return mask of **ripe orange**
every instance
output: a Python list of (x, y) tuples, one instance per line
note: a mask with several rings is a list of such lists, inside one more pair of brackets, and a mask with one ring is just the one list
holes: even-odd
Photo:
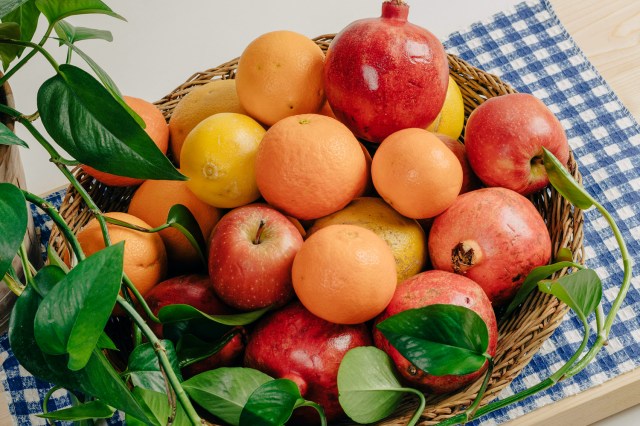
[[(147, 180), (137, 189), (132, 198), (127, 212), (145, 221), (152, 227), (158, 227), (165, 223), (170, 209), (174, 204), (181, 204), (188, 208), (195, 217), (206, 240), (223, 213), (220, 210), (201, 201), (188, 188), (186, 182), (181, 181)], [(182, 272), (195, 271), (200, 265), (200, 261), (196, 251), (181, 232), (173, 228), (168, 228), (159, 233), (165, 245), (170, 269)]]
[(292, 216), (302, 220), (313, 219), (327, 215), (339, 210), (348, 204), (364, 187), (367, 178), (365, 157), (358, 141), (348, 128), (338, 121), (325, 116), (314, 114), (308, 114), (288, 117), (278, 122), (268, 130), (259, 146), (255, 165), (256, 179), (260, 192), (268, 203)]
[[(167, 260), (165, 248), (161, 238), (157, 233), (146, 233), (111, 224), (107, 227), (112, 244), (125, 240), (124, 259), (124, 271), (141, 294), (143, 295), (164, 278), (167, 270)], [(77, 238), (84, 252), (88, 256), (104, 248), (105, 246), (99, 222), (94, 218), (78, 232)], [(151, 228), (146, 222), (130, 214), (117, 212), (105, 213), (105, 215), (131, 224), (146, 228)]]
[(236, 80), (228, 79), (226, 80), (215, 80), (194, 89), (178, 102), (169, 120), (170, 142), (170, 147), (174, 159), (179, 165), (181, 149), (185, 139), (191, 130), (205, 118), (218, 113), (226, 112), (246, 114), (239, 101), (236, 91)]
[[(142, 119), (146, 123), (145, 131), (162, 152), (166, 154), (168, 147), (169, 133), (169, 129), (164, 117), (158, 108), (153, 104), (142, 99), (128, 96), (122, 97), (130, 108), (131, 107)], [(83, 165), (82, 167), (84, 171), (97, 180), (108, 186), (132, 186), (140, 184), (145, 180), (119, 176), (99, 171), (89, 166)]]
[(372, 165), (372, 177), (375, 188), (383, 199), (401, 214), (410, 218), (419, 219), (434, 217), (442, 212), (452, 204), (460, 192), (463, 177), (461, 164), (449, 148), (433, 134), (424, 129), (410, 128), (393, 133), (383, 141), (374, 155)]
[(190, 179), (187, 183), (188, 188), (200, 199), (206, 203), (219, 208), (233, 208), (247, 204), (260, 197), (255, 175), (255, 160), (259, 145), (265, 133), (264, 127), (247, 115), (235, 113), (220, 113), (209, 117), (198, 124), (189, 134), (185, 140), (181, 153), (181, 172)]
[(309, 236), (328, 226), (336, 224), (345, 224), (356, 225), (371, 230), (387, 242), (391, 249), (395, 259), (398, 279), (398, 284), (423, 270), (426, 262), (427, 252), (426, 246), (427, 242), (425, 233), (416, 220), (404, 217), (381, 199), (372, 197), (361, 197), (354, 200), (342, 210), (325, 217), (318, 219), (308, 231)]
[(292, 269), (292, 279), (295, 292), (303, 305), (315, 315), (328, 321), (341, 324), (358, 324), (373, 318), (384, 310), (394, 294), (397, 285), (396, 266), (393, 254), (386, 242), (372, 231), (355, 225), (331, 225), (312, 234), (303, 244), (295, 258)]
[(318, 112), (324, 101), (323, 73), (324, 55), (321, 49), (309, 38), (299, 33), (288, 31), (274, 31), (262, 35), (250, 43), (240, 56), (236, 75), (237, 93), (241, 104), (252, 117), (269, 126), (273, 125), (282, 118), (298, 114)]

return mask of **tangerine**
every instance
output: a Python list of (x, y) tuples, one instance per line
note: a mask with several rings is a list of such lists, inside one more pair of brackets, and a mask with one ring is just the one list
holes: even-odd
[(461, 164), (451, 150), (434, 134), (423, 129), (411, 128), (398, 131), (390, 135), (382, 142), (374, 155), (371, 169), (372, 177), (375, 188), (382, 198), (402, 215), (415, 219), (421, 219), (433, 217), (443, 212), (454, 202), (460, 191), (463, 177)]
[(327, 215), (339, 210), (345, 206), (361, 192), (367, 181), (366, 160), (362, 149), (358, 141), (348, 128), (337, 120), (319, 114), (307, 114), (288, 117), (279, 121), (267, 131), (258, 149), (255, 166), (256, 178), (259, 190), (267, 202), (289, 215), (302, 220), (313, 219)]
[(325, 101), (323, 81), (324, 54), (318, 45), (304, 35), (290, 31), (274, 31), (262, 35), (251, 42), (245, 49), (239, 59), (236, 76), (237, 93), (241, 104), (252, 117), (269, 126), (286, 117), (306, 113), (317, 113)]
[(294, 289), (302, 304), (315, 315), (328, 321), (340, 324), (358, 324), (372, 319), (384, 310), (395, 292), (397, 283), (396, 265), (392, 251), (386, 242), (372, 231), (359, 226), (338, 224), (328, 226), (315, 232), (304, 242), (293, 263), (292, 276)]

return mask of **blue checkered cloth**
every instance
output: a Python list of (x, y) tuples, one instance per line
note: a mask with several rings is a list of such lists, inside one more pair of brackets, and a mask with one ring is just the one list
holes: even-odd
[[(577, 157), (586, 189), (612, 213), (626, 239), (630, 253), (636, 265), (640, 264), (640, 168), (640, 127), (572, 40), (546, 0), (531, 0), (449, 36), (445, 43), (448, 52), (455, 54), (476, 66), (497, 75), (521, 92), (529, 92), (543, 101), (558, 117), (566, 130), (570, 145)], [(515, 418), (542, 406), (585, 390), (638, 367), (640, 356), (640, 279), (634, 277), (632, 287), (612, 329), (609, 344), (583, 372), (549, 390), (478, 420), (476, 424), (493, 425)], [(18, 425), (45, 425), (44, 421), (32, 415), (40, 411), (43, 394), (52, 386), (36, 380), (20, 367), (11, 353), (7, 339), (4, 335), (0, 340), (0, 380), (10, 396), (10, 411)], [(503, 398), (536, 384), (547, 377), (563, 364), (579, 346), (582, 334), (581, 322), (570, 313), (551, 338), (547, 340), (518, 378), (499, 395)], [(585, 214), (585, 247), (588, 266), (596, 270), (605, 285), (603, 303), (607, 313), (622, 278), (622, 269), (619, 252), (613, 236), (605, 221), (593, 210)], [(52, 400), (51, 410), (68, 403), (68, 397), (63, 394)], [(49, 225), (36, 213), (36, 222), (42, 225), (43, 237)], [(633, 276), (640, 276), (637, 265)]]

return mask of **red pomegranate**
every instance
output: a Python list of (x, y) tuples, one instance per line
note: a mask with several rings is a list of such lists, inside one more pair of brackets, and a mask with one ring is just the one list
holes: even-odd
[[(479, 285), (467, 278), (448, 272), (432, 270), (421, 273), (406, 280), (398, 286), (393, 298), (387, 308), (376, 320), (376, 324), (391, 316), (409, 309), (414, 309), (436, 304), (448, 304), (467, 307), (477, 313), (486, 323), (489, 334), (489, 342), (487, 353), (494, 357), (496, 349), (498, 336), (497, 325), (495, 315), (489, 300)], [(476, 372), (460, 376), (455, 375), (437, 376), (430, 375), (419, 369), (411, 363), (395, 349), (378, 329), (374, 327), (374, 340), (376, 346), (387, 353), (392, 359), (402, 377), (411, 384), (416, 385), (427, 391), (438, 394), (451, 392), (478, 379), (486, 369), (486, 365)]]
[(358, 20), (350, 24), (335, 36), (328, 50), (325, 61), (324, 78), (326, 97), (336, 117), (351, 129), (356, 136), (372, 142), (379, 143), (390, 134), (402, 129), (411, 127), (426, 128), (437, 116), (443, 106), (448, 84), (448, 60), (442, 44), (431, 32), (407, 21), (409, 6), (401, 0), (383, 2), (381, 17)]
[(547, 264), (551, 255), (551, 243), (549, 233), (542, 218), (530, 201), (514, 191), (504, 188), (494, 187), (475, 190), (459, 196), (452, 206), (434, 220), (429, 236), (428, 245), (431, 262), (434, 268), (464, 275), (479, 284), (487, 294), (494, 307), (498, 307), (508, 302), (515, 294), (528, 274), (533, 268)]
[[(296, 382), (304, 399), (316, 402), (322, 406), (329, 421), (339, 418), (344, 413), (338, 401), (337, 374), (340, 363), (346, 352), (352, 348), (372, 344), (369, 332), (365, 324), (351, 325), (340, 325), (328, 322), (313, 315), (298, 302), (294, 302), (260, 320), (249, 338), (245, 353), (244, 366), (257, 369), (276, 378), (286, 378)], [(294, 411), (294, 421), (306, 425), (317, 423), (319, 418), (315, 410), (306, 408)]]

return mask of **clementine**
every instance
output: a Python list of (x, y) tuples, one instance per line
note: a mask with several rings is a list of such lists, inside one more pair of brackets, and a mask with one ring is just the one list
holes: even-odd
[(384, 310), (394, 294), (397, 285), (396, 266), (393, 254), (386, 242), (372, 231), (355, 225), (332, 225), (314, 232), (304, 243), (293, 261), (292, 276), (294, 289), (302, 304), (315, 315), (328, 321), (341, 324), (358, 324), (373, 318)]
[(371, 169), (372, 177), (375, 188), (382, 198), (402, 215), (415, 219), (429, 218), (440, 214), (454, 202), (460, 191), (463, 177), (461, 164), (451, 150), (434, 134), (423, 129), (410, 128), (398, 131), (387, 137), (381, 144), (374, 155)]
[(236, 77), (237, 93), (241, 104), (252, 117), (269, 126), (286, 117), (299, 114), (318, 112), (324, 101), (323, 75), (324, 53), (312, 40), (301, 34), (290, 31), (274, 31), (262, 35), (250, 43), (241, 54), (238, 64)]

